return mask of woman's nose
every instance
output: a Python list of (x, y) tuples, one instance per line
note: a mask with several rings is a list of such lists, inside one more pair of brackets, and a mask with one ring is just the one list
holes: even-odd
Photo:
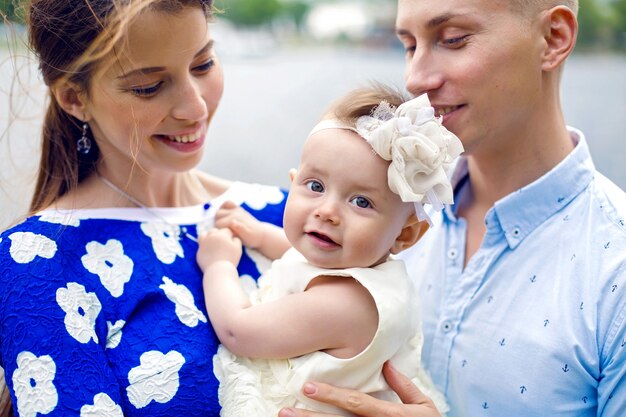
[(200, 85), (194, 79), (189, 79), (182, 84), (177, 92), (177, 99), (172, 110), (172, 116), (176, 119), (180, 120), (201, 121), (208, 118), (208, 107)]

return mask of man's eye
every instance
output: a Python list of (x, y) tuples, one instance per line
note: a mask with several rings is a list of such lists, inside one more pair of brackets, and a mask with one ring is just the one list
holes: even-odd
[(320, 182), (313, 180), (312, 181), (308, 181), (306, 184), (307, 188), (312, 191), (318, 193), (320, 193), (324, 191), (324, 187), (323, 186)]
[(368, 208), (372, 207), (372, 205), (369, 200), (364, 197), (360, 196), (359, 196), (352, 198), (351, 203), (353, 204), (360, 208)]
[(469, 38), (469, 35), (465, 35), (461, 36), (443, 39), (441, 42), (446, 46), (455, 47), (459, 47), (466, 43)]

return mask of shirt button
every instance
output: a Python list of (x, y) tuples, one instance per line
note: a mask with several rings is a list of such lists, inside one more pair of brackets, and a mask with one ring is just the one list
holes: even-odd
[(453, 248), (449, 249), (449, 250), (447, 255), (449, 259), (456, 259), (458, 255), (458, 253), (457, 249)]
[(521, 232), (520, 228), (517, 228), (517, 227), (513, 229), (512, 232), (513, 237), (518, 238), (520, 237), (521, 233)]
[(453, 327), (453, 325), (451, 321), (447, 320), (442, 323), (441, 328), (444, 333), (447, 333), (451, 331)]

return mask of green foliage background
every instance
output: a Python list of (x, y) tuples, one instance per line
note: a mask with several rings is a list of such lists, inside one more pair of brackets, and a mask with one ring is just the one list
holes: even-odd
[[(626, 0), (580, 0), (578, 48), (583, 49), (597, 47), (622, 49), (626, 51)], [(238, 27), (255, 27), (268, 26), (277, 19), (290, 20), (300, 29), (308, 10), (315, 0), (216, 0), (215, 4), (222, 12), (221, 17), (229, 20)], [(16, 6), (21, 0), (0, 0), (0, 11), (5, 20), (22, 22), (20, 10)], [(371, 2), (378, 1), (397, 1), (395, 0), (362, 0)]]
[[(612, 48), (626, 50), (626, 0), (579, 0), (580, 7), (579, 16), (579, 26), (578, 49), (605, 48)], [(291, 18), (300, 27), (308, 9), (315, 1), (309, 0), (217, 0), (222, 3), (224, 12), (223, 17), (231, 21), (238, 26), (257, 26), (268, 25), (278, 17)], [(397, 1), (395, 0), (362, 0), (371, 2), (380, 1)]]

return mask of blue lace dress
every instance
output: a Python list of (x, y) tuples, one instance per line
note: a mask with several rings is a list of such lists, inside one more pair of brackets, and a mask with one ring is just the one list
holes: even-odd
[[(201, 275), (195, 260), (197, 246), (195, 236), (213, 225), (214, 208), (219, 201), (193, 207), (156, 209), (151, 212), (141, 209), (45, 211), (0, 234), (0, 361), (17, 416), (219, 416), (218, 382), (213, 372), (212, 359), (219, 344), (205, 312)], [(219, 199), (236, 201), (262, 221), (281, 225), (286, 193), (278, 188), (236, 183)], [(239, 268), (244, 285), (253, 285), (267, 261), (252, 250), (245, 250)]]

